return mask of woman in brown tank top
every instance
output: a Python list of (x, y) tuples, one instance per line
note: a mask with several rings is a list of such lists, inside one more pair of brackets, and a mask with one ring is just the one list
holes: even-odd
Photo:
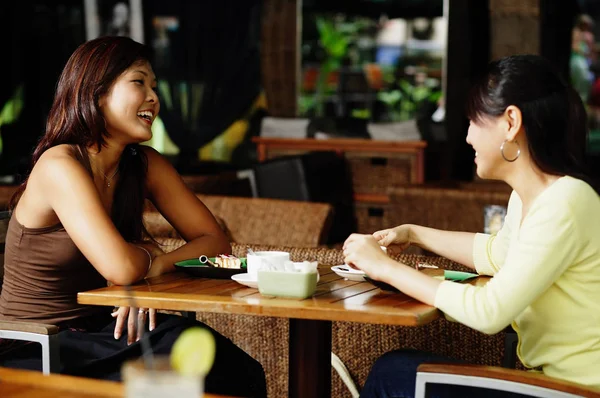
[[(13, 212), (6, 240), (5, 273), (0, 303), (0, 319), (27, 319), (60, 325), (61, 367), (65, 373), (118, 380), (122, 361), (141, 355), (137, 329), (126, 327), (127, 321), (144, 315), (122, 307), (112, 314), (100, 308), (82, 306), (76, 303), (76, 293), (110, 283), (124, 285), (174, 270), (174, 262), (199, 256), (231, 253), (230, 243), (211, 213), (186, 186), (171, 164), (153, 149), (138, 144), (152, 138), (151, 126), (160, 109), (155, 76), (151, 66), (147, 47), (125, 37), (103, 37), (82, 44), (69, 59), (60, 77), (44, 135), (34, 151), (32, 172), (13, 197), (11, 205)], [(227, 339), (213, 331), (217, 342), (217, 360), (206, 380), (206, 392), (243, 396), (266, 396), (265, 378), (261, 365)], [(171, 253), (165, 253), (149, 237), (141, 221), (145, 199), (150, 200), (188, 243)], [(181, 317), (158, 314), (150, 310), (149, 337), (155, 352), (168, 353), (179, 332), (197, 323)], [(6, 351), (0, 343), (0, 366), (38, 368), (36, 347), (29, 345)], [(236, 375), (236, 383), (230, 383), (233, 364), (246, 370)]]

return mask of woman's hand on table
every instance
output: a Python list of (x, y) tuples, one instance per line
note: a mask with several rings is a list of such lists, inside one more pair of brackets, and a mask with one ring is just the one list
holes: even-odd
[(377, 231), (373, 234), (374, 239), (378, 242), (379, 245), (387, 247), (391, 245), (396, 245), (401, 249), (399, 250), (404, 250), (410, 246), (410, 237), (411, 233), (410, 226), (411, 225), (406, 224), (395, 227), (383, 230)]
[(139, 309), (132, 307), (120, 307), (112, 313), (112, 316), (117, 318), (114, 333), (114, 338), (118, 340), (121, 337), (125, 324), (127, 324), (127, 330), (128, 334), (127, 339), (127, 344), (129, 345), (139, 340), (141, 337), (143, 330), (138, 328), (140, 324), (145, 327), (147, 315), (149, 319), (149, 330), (152, 331), (156, 326), (156, 309)]
[(370, 277), (377, 280), (381, 279), (381, 275), (385, 275), (392, 262), (395, 263), (385, 252), (381, 250), (379, 242), (371, 235), (351, 234), (344, 243), (343, 248), (344, 260), (347, 265), (361, 269)]

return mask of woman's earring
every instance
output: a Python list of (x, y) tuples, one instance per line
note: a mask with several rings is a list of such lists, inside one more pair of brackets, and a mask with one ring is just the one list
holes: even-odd
[(130, 147), (131, 154), (134, 156), (137, 155), (137, 150), (136, 148), (132, 146), (133, 147)]
[(517, 145), (517, 152), (515, 157), (511, 159), (507, 158), (504, 153), (504, 148), (506, 143), (510, 141), (506, 140), (504, 140), (500, 148), (501, 155), (505, 161), (509, 162), (513, 162), (517, 160), (519, 157), (521, 152), (520, 149), (519, 145), (517, 141), (511, 142)]

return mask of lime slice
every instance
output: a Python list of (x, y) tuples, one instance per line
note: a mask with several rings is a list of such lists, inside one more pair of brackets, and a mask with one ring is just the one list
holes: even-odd
[(206, 375), (210, 370), (214, 362), (216, 348), (215, 339), (209, 330), (199, 327), (192, 327), (183, 331), (174, 344), (171, 352), (170, 359), (171, 365), (173, 369), (181, 374), (193, 376), (198, 375)]

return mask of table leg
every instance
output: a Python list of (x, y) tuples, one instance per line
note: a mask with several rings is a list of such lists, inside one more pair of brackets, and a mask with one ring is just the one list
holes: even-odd
[(316, 397), (314, 398), (330, 397), (331, 393), (331, 347), (332, 325), (331, 321), (297, 319), (289, 319), (289, 397), (293, 398)]
[(192, 311), (182, 311), (182, 316), (185, 317), (190, 320), (194, 321), (198, 320), (196, 318), (196, 312)]

